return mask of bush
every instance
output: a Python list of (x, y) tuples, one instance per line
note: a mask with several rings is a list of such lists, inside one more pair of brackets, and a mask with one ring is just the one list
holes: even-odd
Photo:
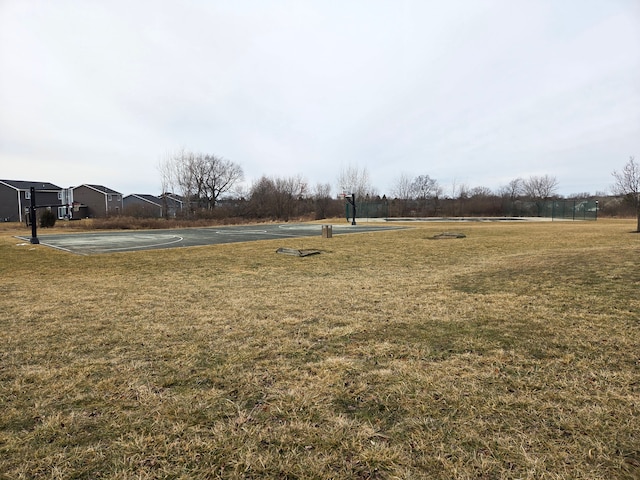
[(49, 228), (54, 227), (54, 226), (56, 222), (56, 216), (51, 210), (47, 209), (48, 210), (45, 210), (41, 213), (39, 223), (41, 228)]

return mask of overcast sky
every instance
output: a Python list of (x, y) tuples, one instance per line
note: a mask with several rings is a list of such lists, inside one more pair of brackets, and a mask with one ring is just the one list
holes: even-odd
[(640, 0), (255, 0), (147, 1), (139, 0), (0, 0), (0, 179), (49, 181), (63, 187), (87, 183), (102, 184), (124, 193), (160, 193), (159, 160), (181, 148), (218, 155), (242, 165), (249, 185), (263, 175), (288, 177), (301, 174), (310, 184), (331, 183), (336, 193), (338, 174), (349, 166), (366, 168), (378, 193), (390, 193), (399, 174), (432, 176), (450, 193), (453, 184), (497, 188), (515, 178), (549, 174), (558, 178), (560, 194), (607, 191), (613, 182), (611, 170), (622, 168), (631, 155), (640, 157)]

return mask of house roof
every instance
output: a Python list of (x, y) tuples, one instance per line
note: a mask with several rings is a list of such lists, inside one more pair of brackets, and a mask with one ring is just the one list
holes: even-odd
[(161, 206), (161, 199), (153, 195), (147, 194), (131, 194), (124, 198), (133, 197), (135, 197), (139, 199), (155, 205), (157, 206)]
[(185, 198), (177, 194), (171, 193), (164, 193), (160, 195), (161, 200), (163, 198), (167, 198), (168, 200), (182, 204)]
[(57, 191), (62, 190), (60, 186), (47, 182), (25, 181), (15, 180), (0, 180), (0, 183), (4, 184), (8, 186), (17, 190), (28, 190), (33, 186), (36, 190), (43, 191)]
[(121, 193), (111, 189), (102, 185), (88, 184), (84, 184), (74, 187), (72, 187), (74, 190), (81, 187), (86, 187), (94, 190), (100, 193), (105, 194), (121, 194)]

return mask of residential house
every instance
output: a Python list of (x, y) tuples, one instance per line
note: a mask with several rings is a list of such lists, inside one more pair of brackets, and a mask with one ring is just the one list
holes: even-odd
[(73, 192), (73, 188), (65, 188), (62, 192), (62, 200), (63, 206), (58, 209), (58, 218), (60, 219), (75, 220), (89, 217), (88, 207), (77, 201), (74, 201)]
[(46, 208), (55, 209), (54, 212), (58, 215), (59, 208), (63, 206), (63, 189), (49, 182), (20, 181), (12, 180), (0, 180), (0, 221), (17, 221), (22, 222), (26, 220), (28, 211), (31, 204), (31, 199), (30, 192), (32, 186), (35, 190), (36, 202), (36, 206)]
[(87, 207), (87, 213), (89, 217), (104, 217), (121, 214), (123, 210), (123, 197), (121, 193), (101, 185), (83, 184), (83, 185), (72, 187), (74, 204), (77, 203)]
[(167, 213), (167, 217), (172, 218), (176, 217), (178, 214), (182, 212), (184, 204), (184, 197), (173, 193), (164, 193), (160, 195), (161, 204), (166, 208)]
[(123, 197), (123, 208), (126, 215), (137, 217), (163, 217), (163, 210), (162, 199), (152, 195), (144, 194), (131, 194)]

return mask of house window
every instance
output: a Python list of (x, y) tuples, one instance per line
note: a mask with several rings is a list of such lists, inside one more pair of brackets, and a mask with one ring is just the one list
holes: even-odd
[(25, 198), (26, 200), (30, 200), (31, 196), (30, 195), (30, 190), (26, 190), (25, 193)]
[(113, 195), (112, 194), (108, 194), (108, 201), (111, 202), (113, 198)]
[(57, 195), (58, 199), (59, 200), (63, 200), (61, 199), (63, 198), (62, 191), (58, 191)]

